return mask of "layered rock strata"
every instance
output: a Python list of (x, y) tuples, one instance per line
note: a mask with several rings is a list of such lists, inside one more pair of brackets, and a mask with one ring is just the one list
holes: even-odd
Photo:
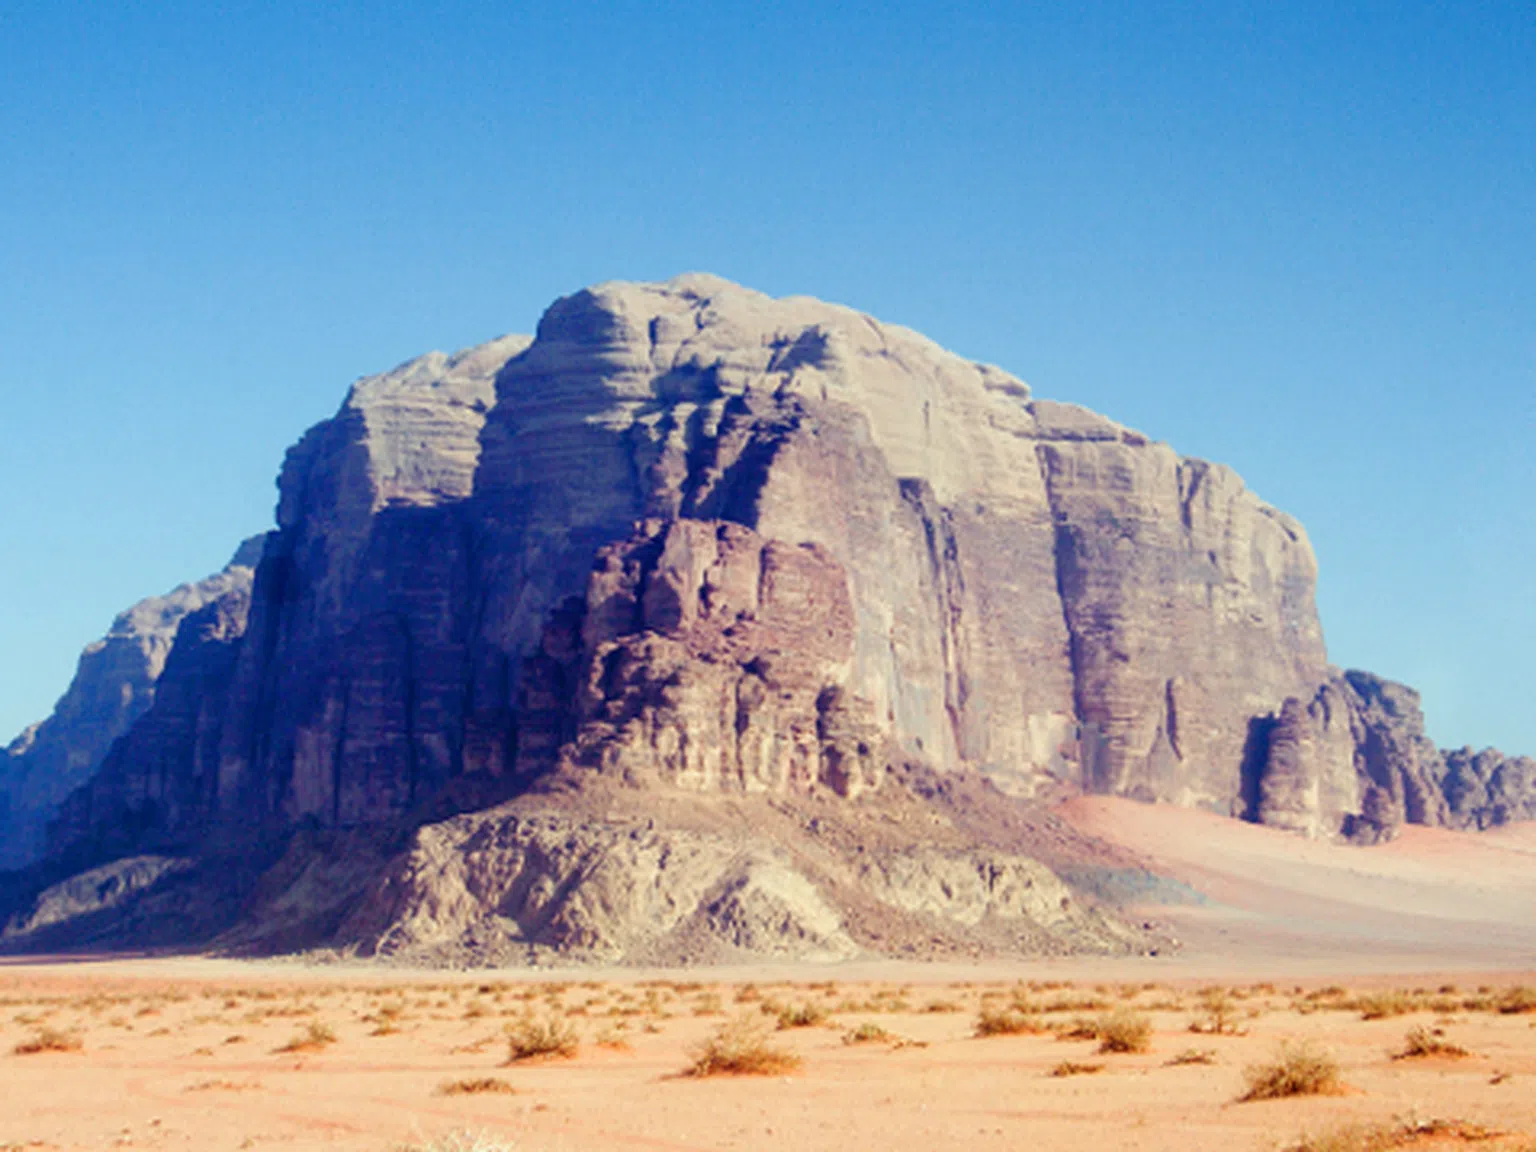
[(708, 794), (833, 795), (855, 802), (896, 766), (979, 773), (1018, 798), (1085, 790), (1209, 808), (1323, 836), (1379, 837), (1401, 820), (1479, 826), (1531, 812), (1529, 761), (1436, 752), (1423, 737), (1416, 704), (1389, 685), (1329, 669), (1313, 600), (1316, 566), (1301, 526), (1255, 497), (1229, 469), (1189, 458), (1083, 408), (1039, 399), (1007, 372), (962, 360), (916, 334), (813, 299), (774, 300), (707, 276), (656, 284), (605, 284), (554, 303), (532, 339), (510, 336), (453, 357), (433, 354), (356, 384), (336, 417), (314, 428), (287, 454), (276, 519), (249, 594), (182, 623), (174, 683), (122, 736), (102, 773), (62, 809), (55, 845), (169, 851), (232, 824), (276, 837), (297, 826), (343, 829), (422, 819), (447, 794), (506, 798), (556, 770)]

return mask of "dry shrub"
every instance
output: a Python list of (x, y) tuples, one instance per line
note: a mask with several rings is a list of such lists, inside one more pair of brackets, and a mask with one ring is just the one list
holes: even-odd
[(1348, 1124), (1317, 1135), (1305, 1135), (1286, 1152), (1390, 1152), (1397, 1149), (1420, 1146), (1426, 1141), (1453, 1141), (1459, 1143), (1476, 1143), (1499, 1139), (1504, 1133), (1475, 1124), (1435, 1119), (1423, 1120), (1412, 1119), (1384, 1124)]
[(1470, 1055), (1467, 1049), (1445, 1040), (1443, 1030), (1424, 1026), (1417, 1026), (1406, 1032), (1404, 1049), (1391, 1055), (1393, 1059), (1410, 1059), (1436, 1056), (1454, 1058), (1460, 1058)]
[(33, 1036), (16, 1044), (13, 1051), (16, 1055), (25, 1055), (54, 1052), (68, 1052), (79, 1051), (83, 1046), (81, 1039), (75, 1034), (56, 1028), (45, 1026), (36, 1031)]
[(1097, 1039), (1099, 1035), (1099, 1021), (1095, 1018), (1078, 1015), (1068, 1022), (1055, 1025), (1052, 1030), (1058, 1040), (1066, 1041), (1073, 1040), (1090, 1040)]
[(692, 1053), (693, 1060), (683, 1075), (701, 1078), (722, 1075), (775, 1075), (795, 1069), (802, 1063), (798, 1056), (775, 1047), (769, 1042), (765, 1023), (748, 1015), (743, 1015), (723, 1024)]
[(1168, 1066), (1197, 1065), (1210, 1065), (1216, 1063), (1216, 1054), (1214, 1049), (1186, 1048), (1167, 1061)]
[(620, 1027), (610, 1025), (599, 1032), (594, 1041), (597, 1047), (615, 1052), (627, 1052), (632, 1050), (632, 1044), (621, 1034)]
[(574, 1026), (552, 1014), (540, 1018), (529, 1012), (505, 1026), (509, 1047), (507, 1064), (543, 1057), (570, 1058), (578, 1052), (579, 1038)]
[(769, 1002), (762, 1005), (763, 1012), (776, 1016), (778, 1029), (783, 1030), (817, 1026), (826, 1022), (828, 1018), (827, 1009), (823, 1005), (811, 1002), (796, 1004), (778, 1004)]
[(1048, 1030), (1038, 1016), (1015, 1007), (999, 1009), (984, 1005), (979, 1013), (972, 1034), (979, 1038), (1006, 1035), (1037, 1034)]
[(1536, 1012), (1536, 990), (1528, 986), (1520, 985), (1508, 988), (1494, 999), (1493, 1003), (1500, 1014), (1520, 1014)]
[(1355, 1007), (1360, 1011), (1362, 1020), (1370, 1020), (1394, 1017), (1408, 1014), (1420, 1009), (1419, 1001), (1413, 994), (1401, 989), (1393, 989), (1375, 993), (1366, 994), (1356, 998)]
[(1341, 1089), (1338, 1063), (1332, 1055), (1308, 1043), (1286, 1043), (1281, 1045), (1272, 1062), (1251, 1065), (1243, 1070), (1247, 1088), (1239, 1101), (1254, 1101), (1305, 1095), (1322, 1095), (1337, 1094)]
[(1152, 1032), (1152, 1023), (1146, 1015), (1128, 1008), (1119, 1008), (1101, 1017), (1097, 1023), (1097, 1033), (1100, 1043), (1098, 1051), (1102, 1053), (1140, 1053), (1149, 1050)]
[(1078, 1075), (1093, 1074), (1102, 1071), (1105, 1065), (1101, 1063), (1083, 1063), (1066, 1060), (1054, 1065), (1049, 1074), (1054, 1077), (1066, 1077)]
[(437, 1095), (449, 1096), (491, 1094), (515, 1094), (515, 1087), (496, 1077), (480, 1077), (441, 1082), (435, 1091)]
[(281, 1053), (315, 1051), (321, 1050), (336, 1042), (337, 1038), (333, 1030), (323, 1023), (311, 1021), (300, 1031), (295, 1033), (288, 1042), (274, 1051)]
[(1241, 1034), (1237, 1024), (1238, 1010), (1235, 1002), (1225, 989), (1211, 988), (1201, 992), (1201, 1014), (1189, 1024), (1189, 1031), (1198, 1034), (1223, 1035), (1236, 1035)]
[(898, 1038), (882, 1026), (870, 1021), (866, 1021), (844, 1034), (842, 1042), (846, 1045), (855, 1045), (869, 1043), (896, 1042)]

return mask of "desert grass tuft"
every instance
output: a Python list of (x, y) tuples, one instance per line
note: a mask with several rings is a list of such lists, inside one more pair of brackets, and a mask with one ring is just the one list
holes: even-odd
[(574, 1026), (552, 1014), (540, 1018), (529, 1012), (506, 1026), (509, 1064), (542, 1057), (571, 1058), (578, 1052), (579, 1038)]
[(780, 1004), (766, 1003), (761, 1007), (764, 1012), (775, 1016), (777, 1020), (777, 1027), (782, 1030), (819, 1026), (828, 1020), (828, 1012), (825, 1006), (811, 1002), (805, 1002), (798, 1004)]
[(1165, 1062), (1170, 1066), (1197, 1065), (1210, 1065), (1216, 1063), (1216, 1054), (1214, 1049), (1186, 1048)]
[(1441, 1029), (1418, 1026), (1409, 1030), (1405, 1037), (1405, 1048), (1391, 1055), (1394, 1060), (1434, 1057), (1462, 1058), (1470, 1055), (1467, 1049), (1445, 1039)]
[(1237, 1035), (1241, 1033), (1237, 1025), (1238, 1011), (1236, 1003), (1228, 991), (1220, 988), (1210, 988), (1201, 992), (1200, 1014), (1189, 1025), (1189, 1031), (1198, 1034), (1221, 1035)]
[(1050, 1075), (1057, 1078), (1098, 1073), (1104, 1069), (1105, 1065), (1101, 1063), (1087, 1063), (1064, 1060), (1054, 1066), (1051, 1070)]
[(724, 1023), (692, 1053), (692, 1062), (684, 1071), (684, 1075), (699, 1078), (726, 1075), (775, 1075), (793, 1070), (802, 1063), (798, 1056), (773, 1046), (769, 1041), (765, 1023), (747, 1014)]
[(1273, 1061), (1251, 1065), (1243, 1070), (1247, 1089), (1238, 1100), (1246, 1102), (1307, 1095), (1336, 1095), (1342, 1088), (1338, 1064), (1331, 1054), (1308, 1043), (1288, 1043), (1282, 1043)]
[(973, 1035), (978, 1038), (1008, 1035), (1038, 1034), (1046, 1031), (1047, 1027), (1038, 1015), (1013, 1006), (1002, 1008), (982, 1006), (973, 1028)]
[(1360, 1011), (1362, 1020), (1371, 1020), (1395, 1017), (1408, 1014), (1419, 1010), (1420, 1004), (1418, 998), (1408, 991), (1400, 989), (1393, 989), (1362, 995), (1355, 1001), (1355, 1007)]
[(1509, 1015), (1531, 1013), (1536, 1012), (1536, 990), (1528, 986), (1519, 985), (1508, 988), (1493, 999), (1493, 1004), (1499, 1013)]
[(882, 1026), (871, 1021), (866, 1021), (861, 1023), (855, 1028), (846, 1032), (843, 1037), (843, 1043), (850, 1046), (869, 1043), (881, 1043), (896, 1042), (898, 1038)]
[(79, 1051), (83, 1046), (81, 1039), (76, 1034), (52, 1027), (44, 1026), (36, 1031), (31, 1037), (16, 1044), (13, 1049), (15, 1055), (24, 1055), (46, 1053)]
[(436, 1095), (449, 1096), (492, 1094), (515, 1094), (516, 1089), (505, 1081), (495, 1077), (480, 1077), (446, 1081), (439, 1084), (436, 1090)]
[(1100, 1042), (1098, 1052), (1103, 1053), (1141, 1053), (1149, 1050), (1152, 1033), (1152, 1023), (1145, 1014), (1123, 1007), (1103, 1015), (1097, 1022), (1097, 1035)]
[(312, 1020), (301, 1030), (293, 1035), (288, 1042), (274, 1050), (279, 1053), (296, 1053), (322, 1050), (338, 1040), (334, 1032), (329, 1026)]
[(1425, 1120), (1414, 1119), (1383, 1124), (1347, 1124), (1316, 1135), (1305, 1135), (1285, 1152), (1392, 1152), (1397, 1149), (1419, 1147), (1432, 1140), (1439, 1146), (1447, 1141), (1457, 1144), (1486, 1142), (1501, 1139), (1506, 1133), (1468, 1122), (1433, 1119)]

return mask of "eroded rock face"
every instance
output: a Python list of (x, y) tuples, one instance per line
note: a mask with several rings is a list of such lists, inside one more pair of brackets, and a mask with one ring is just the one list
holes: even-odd
[(1492, 748), (1475, 753), (1469, 746), (1444, 753), (1446, 772), (1440, 783), (1449, 811), (1445, 823), (1455, 827), (1484, 829), (1515, 821), (1536, 819), (1536, 759), (1526, 756), (1507, 756)]
[(1358, 670), (1333, 674), (1308, 703), (1292, 697), (1264, 725), (1257, 780), (1257, 818), (1266, 824), (1293, 829), (1315, 838), (1341, 836), (1366, 844), (1390, 838), (1402, 823), (1480, 829), (1536, 815), (1536, 763), (1526, 757), (1507, 757), (1492, 748), (1482, 752), (1438, 750), (1425, 733), (1419, 695), (1413, 689)]
[(145, 599), (119, 615), (105, 637), (84, 649), (73, 681), (49, 718), (29, 729), (0, 754), (0, 868), (18, 868), (36, 860), (47, 847), (47, 829), (67, 795), (90, 780), (117, 739), (150, 709), (180, 626), (187, 617), (228, 596), (247, 596), (265, 537), (245, 541), (224, 570), (196, 583), (181, 586), (163, 596)]
[(631, 783), (657, 782), (697, 790), (782, 792), (824, 786), (847, 798), (879, 784), (886, 762), (869, 707), (844, 690), (854, 648), (854, 613), (845, 572), (825, 548), (767, 540), (739, 523), (700, 520), (647, 523), (633, 539), (601, 550), (588, 585), (573, 721), (574, 741), (563, 750), (566, 763), (619, 775)]

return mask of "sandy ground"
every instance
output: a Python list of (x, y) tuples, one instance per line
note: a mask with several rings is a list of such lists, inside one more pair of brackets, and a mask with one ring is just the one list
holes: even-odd
[[(1078, 827), (1120, 844), (1207, 894), (1206, 904), (1143, 910), (1182, 934), (1187, 948), (1176, 957), (944, 967), (877, 963), (682, 973), (413, 972), (185, 958), (74, 963), (0, 962), (0, 1149), (377, 1149), (466, 1147), (535, 1149), (808, 1150), (923, 1152), (952, 1149), (1278, 1149), (1355, 1124), (1414, 1125), (1437, 1119), (1479, 1126), (1330, 1149), (1482, 1147), (1536, 1152), (1536, 1011), (1499, 1011), (1512, 987), (1536, 985), (1536, 827), (1473, 837), (1419, 830), (1375, 851), (1320, 845), (1194, 813), (1089, 799), (1063, 811)], [(1344, 1088), (1337, 1094), (1242, 1103), (1247, 1068), (1273, 1060), (1282, 1041), (1309, 1040), (1338, 1060)], [(684, 1077), (700, 1043), (725, 1023), (744, 1016), (766, 1029), (766, 1042), (801, 1058), (798, 1069), (765, 1077)], [(1118, 1007), (1143, 1015), (1153, 1028), (1147, 1052), (1099, 1055), (1095, 1038), (1058, 1038)], [(576, 1032), (575, 1055), (509, 1063), (509, 1037), (530, 1013)], [(976, 1038), (977, 1019), (1022, 998), (1042, 1032)], [(1433, 1029), (1471, 1054), (1394, 1060), (1414, 1027)], [(1227, 988), (1231, 1035), (1189, 1031), (1209, 1018), (1206, 987)], [(816, 1024), (777, 1031), (773, 1007), (815, 1005)], [(445, 1094), (445, 1084), (488, 1079), (509, 1090)], [(863, 1024), (890, 1034), (869, 1044), (845, 1042)], [(74, 1050), (26, 1052), (50, 1035)], [(1052, 1075), (1065, 1062), (1098, 1067), (1091, 1073)], [(1193, 1049), (1209, 1063), (1175, 1062)], [(313, 1032), (322, 1044), (291, 1047)], [(1372, 1005), (1394, 1014), (1365, 1020)]]

